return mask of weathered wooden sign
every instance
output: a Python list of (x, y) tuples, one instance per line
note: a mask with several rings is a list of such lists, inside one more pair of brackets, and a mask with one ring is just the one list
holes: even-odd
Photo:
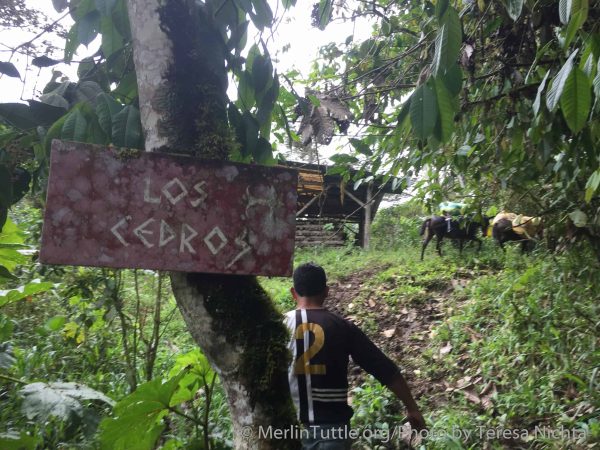
[(43, 229), (40, 259), (42, 263), (200, 272), (284, 276), (291, 274), (295, 232), (297, 172), (290, 169), (202, 160), (184, 156), (119, 150), (100, 146), (54, 140), (52, 144), (50, 175)]

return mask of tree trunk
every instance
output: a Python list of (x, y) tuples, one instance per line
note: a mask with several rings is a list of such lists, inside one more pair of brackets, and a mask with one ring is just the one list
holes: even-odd
[[(128, 0), (128, 5), (146, 151), (163, 151), (192, 154), (199, 157), (225, 160), (236, 143), (227, 123), (227, 73), (225, 67), (225, 44), (213, 21), (212, 2), (198, 3), (191, 0), (141, 0)], [(233, 423), (235, 449), (283, 449), (300, 447), (296, 441), (272, 441), (259, 434), (259, 427), (290, 428), (296, 420), (287, 382), (287, 368), (289, 363), (288, 338), (281, 316), (255, 278), (251, 276), (171, 273), (171, 282), (175, 298), (189, 330), (219, 376), (226, 391)]]

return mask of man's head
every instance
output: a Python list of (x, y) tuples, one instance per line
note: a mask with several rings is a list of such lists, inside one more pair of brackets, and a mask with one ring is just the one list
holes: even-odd
[(299, 266), (294, 270), (293, 277), (293, 283), (292, 294), (296, 300), (302, 299), (318, 306), (322, 305), (328, 293), (326, 274), (323, 268), (315, 263), (309, 262)]

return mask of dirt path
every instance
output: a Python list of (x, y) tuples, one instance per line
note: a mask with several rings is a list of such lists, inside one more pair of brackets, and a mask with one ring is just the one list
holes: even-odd
[[(422, 369), (429, 364), (424, 356), (425, 350), (431, 347), (431, 332), (446, 316), (446, 307), (445, 303), (458, 283), (464, 285), (468, 280), (463, 280), (440, 284), (428, 289), (425, 298), (417, 303), (399, 304), (391, 305), (381, 295), (381, 290), (375, 289), (369, 281), (376, 275), (387, 268), (387, 266), (370, 268), (364, 271), (354, 273), (330, 284), (330, 296), (326, 303), (327, 307), (357, 324), (382, 350), (400, 366), (416, 397), (426, 401), (429, 409), (448, 402), (448, 395), (443, 373), (427, 373)], [(350, 376), (353, 387), (359, 385), (366, 377), (365, 372), (351, 363)], [(393, 286), (384, 286), (384, 288), (393, 288)]]

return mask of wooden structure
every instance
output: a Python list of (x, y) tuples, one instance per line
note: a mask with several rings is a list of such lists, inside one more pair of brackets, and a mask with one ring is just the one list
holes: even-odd
[(375, 177), (371, 182), (365, 183), (354, 189), (354, 183), (343, 183), (341, 176), (327, 174), (328, 166), (295, 162), (284, 162), (285, 166), (298, 170), (298, 203), (296, 229), (296, 238), (297, 246), (318, 245), (340, 246), (345, 244), (347, 232), (351, 230), (351, 224), (358, 224), (356, 243), (364, 248), (369, 247), (371, 225), (384, 194), (389, 193), (399, 193), (393, 191), (390, 183), (382, 184), (380, 177)]

